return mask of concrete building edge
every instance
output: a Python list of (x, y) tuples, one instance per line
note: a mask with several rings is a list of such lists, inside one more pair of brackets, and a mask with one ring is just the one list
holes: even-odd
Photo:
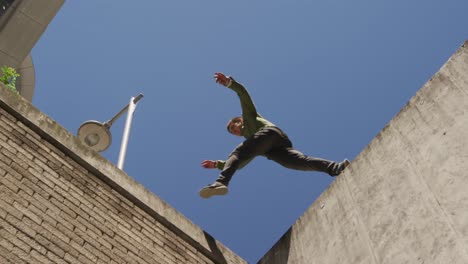
[[(372, 144), (375, 144), (375, 141), (384, 134), (387, 129), (392, 125), (392, 121), (400, 116), (405, 110), (411, 106), (421, 93), (421, 89), (425, 87), (438, 75), (440, 71), (453, 61), (461, 52), (467, 52), (462, 48), (468, 47), (468, 40), (465, 40), (463, 43), (448, 59), (430, 79), (422, 85), (420, 89), (410, 99), (392, 118), (376, 135), (357, 156), (353, 162), (358, 160), (365, 156)], [(276, 251), (282, 254), (281, 250), (274, 250), (282, 247), (283, 240), (287, 240), (291, 239), (294, 227), (307, 212), (315, 205), (317, 206), (315, 200), (314, 203), (306, 210), (304, 214), (300, 216), (280, 238), (277, 242), (274, 243), (271, 247), (257, 262), (257, 264), (265, 264), (269, 262), (271, 257), (271, 253)], [(333, 188), (334, 183), (332, 183), (317, 199), (316, 201), (320, 201), (329, 189)], [(349, 168), (352, 170), (352, 163)], [(285, 250), (289, 252), (289, 249)]]
[(169, 205), (103, 157), (98, 153), (89, 149), (67, 130), (49, 117), (42, 113), (22, 96), (14, 93), (0, 83), (0, 106), (26, 126), (73, 159), (76, 162), (95, 175), (143, 210), (153, 217), (170, 230), (179, 236), (207, 257), (216, 263), (230, 263), (226, 259), (235, 259), (235, 263), (247, 263), (247, 262), (211, 236)]

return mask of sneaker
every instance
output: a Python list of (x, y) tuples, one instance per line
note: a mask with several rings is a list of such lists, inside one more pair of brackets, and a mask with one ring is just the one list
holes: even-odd
[(351, 162), (347, 159), (345, 159), (337, 165), (330, 175), (333, 177), (338, 176), (350, 163)]
[(199, 191), (199, 195), (203, 198), (209, 198), (214, 195), (224, 195), (228, 193), (228, 188), (225, 184), (216, 181), (212, 184), (206, 186)]
[(350, 165), (350, 161), (348, 159), (344, 159), (341, 163), (340, 161), (339, 168), (339, 173), (337, 174), (340, 174), (346, 167)]

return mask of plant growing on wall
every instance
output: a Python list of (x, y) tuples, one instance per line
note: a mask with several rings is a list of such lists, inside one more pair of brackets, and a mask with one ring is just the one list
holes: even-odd
[(17, 93), (19, 92), (16, 89), (16, 78), (20, 76), (13, 67), (3, 66), (1, 69), (2, 74), (3, 74), (0, 78), (0, 82), (4, 83), (5, 85), (13, 91)]

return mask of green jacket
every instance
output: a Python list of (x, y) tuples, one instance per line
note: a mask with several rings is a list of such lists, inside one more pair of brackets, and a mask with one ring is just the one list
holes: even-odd
[[(236, 92), (240, 100), (242, 112), (242, 116), (244, 121), (242, 130), (241, 135), (247, 139), (252, 136), (263, 127), (272, 127), (276, 125), (267, 120), (258, 113), (254, 104), (254, 103), (245, 87), (231, 78), (232, 82), (228, 87), (229, 88)], [(217, 168), (221, 170), (224, 168), (225, 161), (221, 160), (217, 160)], [(239, 165), (239, 169), (243, 167), (249, 163), (253, 159), (251, 159)]]

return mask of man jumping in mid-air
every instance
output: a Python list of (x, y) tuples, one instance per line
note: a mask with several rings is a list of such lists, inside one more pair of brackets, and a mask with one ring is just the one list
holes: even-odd
[(214, 195), (225, 195), (228, 191), (228, 185), (235, 172), (246, 165), (257, 156), (264, 156), (269, 159), (274, 161), (287, 168), (306, 171), (315, 171), (324, 172), (332, 176), (337, 176), (351, 163), (346, 159), (341, 162), (336, 162), (318, 158), (307, 156), (293, 148), (292, 144), (287, 135), (279, 128), (258, 114), (251, 98), (244, 86), (237, 82), (231, 77), (226, 76), (222, 73), (215, 73), (216, 82), (235, 91), (240, 99), (242, 111), (242, 116), (232, 118), (227, 125), (227, 131), (234, 135), (246, 137), (245, 141), (238, 145), (230, 155), (226, 161), (218, 160), (205, 160), (200, 164), (205, 168), (218, 168), (221, 172), (219, 178), (213, 183), (201, 189), (199, 193), (201, 197), (208, 198)]

